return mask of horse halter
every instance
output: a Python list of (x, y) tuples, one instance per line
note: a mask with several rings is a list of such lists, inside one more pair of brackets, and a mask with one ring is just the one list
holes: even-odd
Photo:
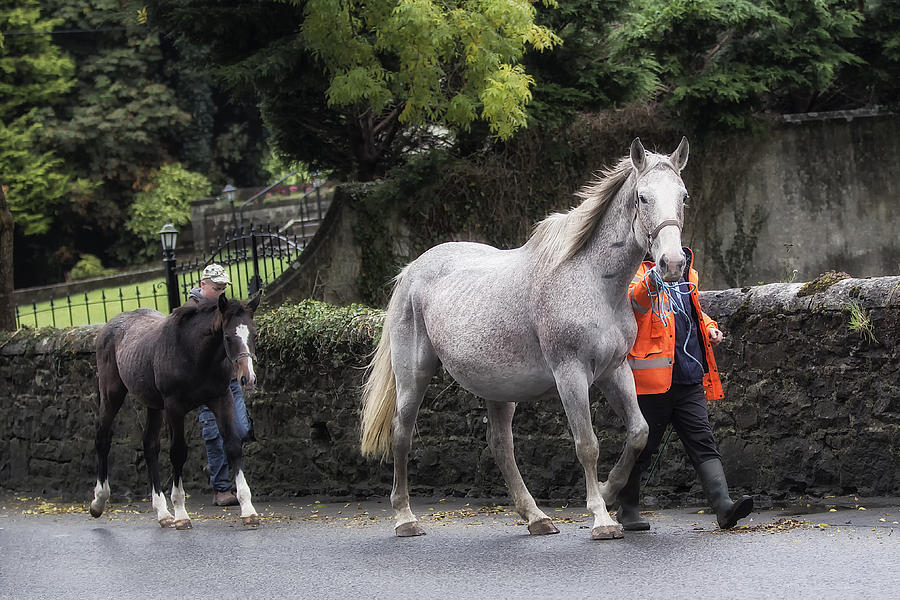
[[(656, 238), (662, 229), (669, 226), (674, 226), (678, 228), (680, 233), (682, 228), (682, 224), (679, 220), (673, 219), (666, 219), (661, 222), (651, 231), (647, 228), (639, 217), (640, 210), (639, 206), (640, 204), (637, 181), (634, 188), (634, 200), (635, 212), (634, 221), (638, 222), (643, 232), (647, 237), (647, 244), (646, 251), (649, 252)], [(633, 224), (631, 229), (634, 229)]]
[(225, 349), (226, 357), (233, 363), (237, 363), (240, 359), (248, 357), (255, 361), (257, 360), (256, 354), (249, 352), (241, 352), (234, 358), (230, 357), (228, 352), (227, 345)]
[(227, 340), (224, 340), (224, 330), (223, 333), (223, 344), (227, 360), (228, 359), (233, 365), (243, 358), (250, 358), (254, 361), (258, 360), (256, 356), (253, 352), (242, 352), (238, 353), (236, 357), (232, 358), (229, 353), (228, 345)]

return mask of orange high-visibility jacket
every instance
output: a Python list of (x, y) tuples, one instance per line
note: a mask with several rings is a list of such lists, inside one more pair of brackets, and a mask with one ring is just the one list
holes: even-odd
[[(671, 387), (675, 348), (674, 316), (669, 295), (663, 290), (655, 300), (655, 311), (651, 305), (649, 279), (644, 276), (655, 264), (650, 261), (644, 261), (629, 286), (629, 296), (638, 326), (636, 341), (628, 357), (638, 394), (658, 394), (667, 392)], [(700, 322), (694, 321), (698, 331), (703, 356), (697, 357), (704, 365), (703, 384), (708, 402), (724, 396), (709, 336), (709, 329), (718, 327), (718, 323), (700, 310), (697, 272), (691, 267), (693, 256), (690, 249), (684, 248), (688, 263), (688, 280), (695, 285), (689, 297)], [(665, 326), (656, 313), (664, 314), (666, 318)]]

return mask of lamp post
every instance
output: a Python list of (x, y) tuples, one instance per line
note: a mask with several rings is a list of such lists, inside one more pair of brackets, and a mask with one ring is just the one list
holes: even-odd
[(175, 250), (178, 232), (172, 223), (166, 223), (159, 232), (163, 254), (163, 260), (167, 290), (169, 309), (170, 313), (180, 305), (180, 301), (177, 286), (177, 280), (175, 272)]
[(238, 229), (238, 224), (235, 207), (235, 198), (237, 190), (234, 186), (229, 183), (223, 189), (222, 193), (226, 201), (230, 204), (233, 221), (233, 224), (235, 231)]

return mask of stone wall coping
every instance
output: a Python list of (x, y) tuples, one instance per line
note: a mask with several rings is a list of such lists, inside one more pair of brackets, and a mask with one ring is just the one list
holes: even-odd
[(775, 311), (786, 313), (793, 313), (813, 311), (844, 311), (853, 300), (865, 309), (877, 308), (900, 307), (900, 276), (888, 276), (889, 277), (855, 278), (843, 279), (821, 292), (806, 296), (797, 296), (805, 283), (773, 283), (759, 286), (700, 292), (701, 305), (706, 313), (715, 318), (727, 317), (742, 309), (752, 313), (761, 313)]
[(0, 332), (0, 355), (9, 356), (32, 354), (49, 354), (64, 352), (76, 354), (85, 353), (91, 354), (95, 352), (96, 335), (105, 324), (93, 324), (57, 329), (48, 328), (38, 329), (23, 328), (16, 331), (7, 336)]
[[(839, 281), (824, 291), (807, 296), (797, 295), (805, 283), (776, 283), (750, 287), (700, 292), (701, 303), (705, 312), (714, 318), (726, 318), (741, 310), (753, 313), (779, 312), (787, 314), (814, 311), (844, 311), (853, 300), (865, 309), (900, 307), (900, 276), (861, 278), (850, 278)], [(53, 353), (59, 350), (74, 353), (93, 353), (96, 336), (103, 323), (59, 329), (21, 329), (11, 333), (0, 332), (0, 354), (8, 356), (32, 353), (37, 354)]]

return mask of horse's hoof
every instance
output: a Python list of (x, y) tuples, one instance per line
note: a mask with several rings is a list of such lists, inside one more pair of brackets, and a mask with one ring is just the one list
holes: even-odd
[(241, 517), (241, 522), (243, 526), (248, 527), (258, 527), (260, 524), (260, 519), (258, 515), (259, 514), (249, 515), (250, 516)]
[(183, 519), (174, 522), (176, 530), (183, 530), (192, 529), (192, 523), (190, 519)]
[(424, 529), (420, 527), (416, 521), (399, 524), (395, 529), (395, 535), (398, 537), (411, 537), (425, 535), (426, 533)]
[(96, 509), (92, 504), (90, 507), (90, 515), (95, 518), (99, 518), (102, 515), (103, 511), (102, 509)]
[(175, 526), (175, 522), (174, 517), (169, 516), (159, 520), (160, 528), (171, 528)]
[(623, 529), (621, 525), (608, 525), (604, 526), (597, 526), (592, 529), (592, 539), (596, 540), (613, 539), (620, 539), (624, 537)]
[(552, 522), (550, 518), (543, 518), (539, 520), (529, 524), (528, 528), (530, 535), (541, 535), (558, 534), (559, 531)]

